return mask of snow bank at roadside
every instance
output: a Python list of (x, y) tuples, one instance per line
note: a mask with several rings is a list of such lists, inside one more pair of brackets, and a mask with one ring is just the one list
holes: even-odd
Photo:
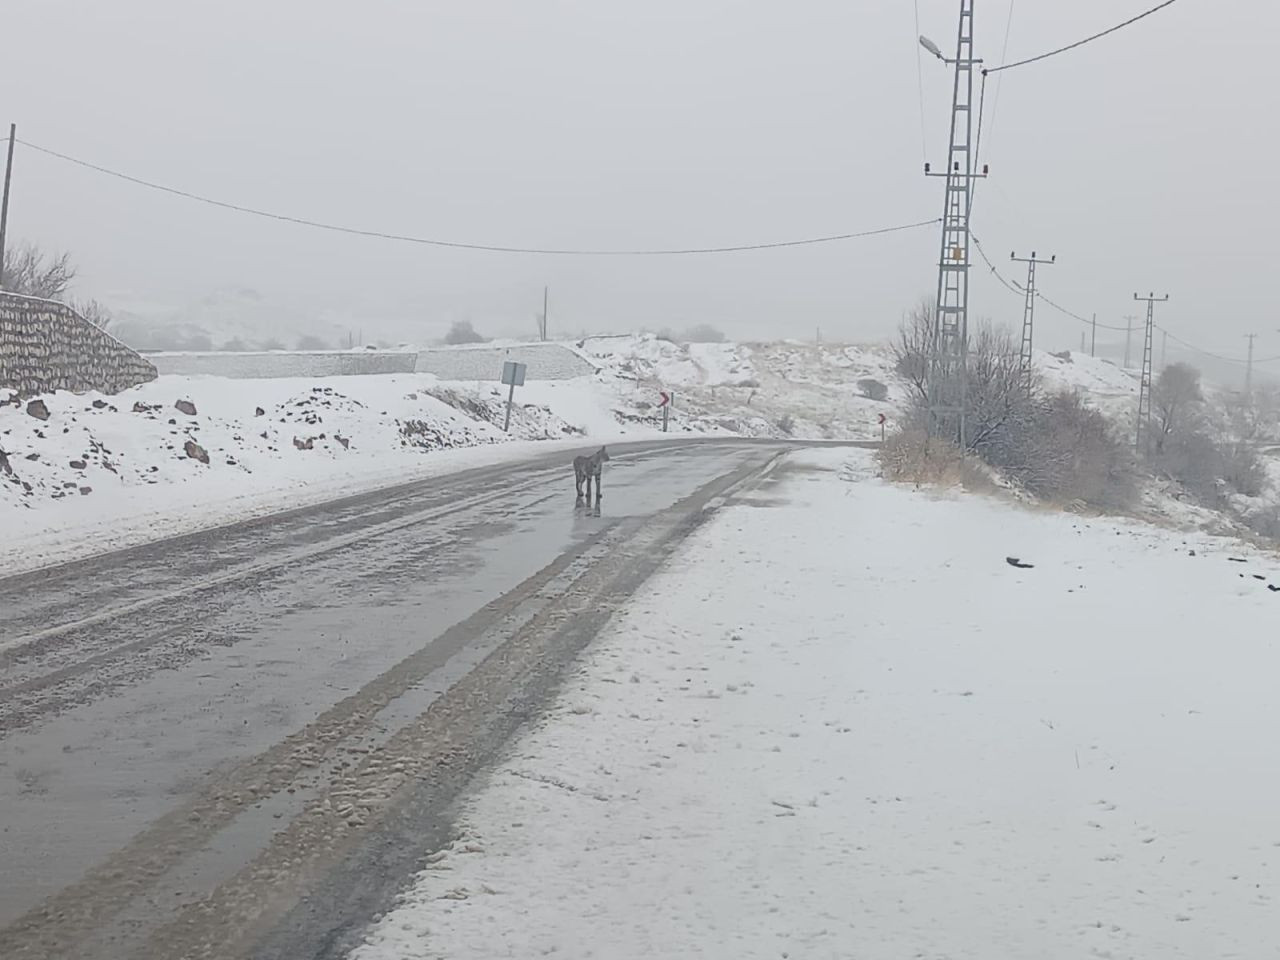
[(0, 404), (0, 518), (7, 546), (6, 573), (272, 512), (463, 467), (528, 457), (549, 442), (583, 445), (585, 433), (605, 441), (627, 435), (652, 435), (652, 429), (620, 427), (593, 394), (599, 390), (588, 381), (518, 390), (509, 435), (502, 432), (506, 393), (492, 384), (449, 384), (425, 375), (405, 375), (257, 380), (167, 376), (115, 396), (59, 393), (40, 398), (42, 419), (30, 414), (26, 404)]
[(1280, 722), (1280, 703), (1272, 693), (1280, 657), (1272, 626), (1280, 606), (1280, 563), (1233, 542), (1130, 523), (1029, 511), (966, 494), (942, 497), (875, 481), (867, 458), (857, 456), (837, 479), (841, 453), (793, 455), (790, 470), (702, 528), (595, 642), (555, 708), (514, 742), (461, 807), (458, 840), (429, 862), (401, 903), (374, 926), (355, 960), (419, 957), (707, 958), (984, 957), (1200, 957), (1271, 955), (1280, 882), (1280, 831), (1274, 813), (1280, 766), (1271, 732)]

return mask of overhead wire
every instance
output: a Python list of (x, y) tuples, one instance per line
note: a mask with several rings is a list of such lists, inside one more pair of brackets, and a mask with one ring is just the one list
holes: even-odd
[(702, 247), (621, 249), (554, 248), (468, 242), (416, 236), (347, 226), (273, 212), (213, 198), (161, 184), (114, 170), (25, 140), (17, 139), (23, 146), (88, 169), (147, 188), (224, 209), (259, 217), (338, 233), (447, 248), (514, 254), (566, 256), (670, 256), (732, 253), (814, 245), (885, 235), (941, 223), (940, 217), (867, 230), (789, 240)]
[[(997, 115), (1003, 83), (1003, 77), (997, 77), (995, 88), (989, 135), (989, 141), (994, 135)], [(1001, 62), (1005, 62), (1011, 33), (1011, 28), (1015, 3), (1014, 0), (1010, 0), (1009, 5), (1001, 54)], [(985, 84), (986, 72), (983, 76)]]
[(1137, 22), (1173, 4), (1177, 0), (1166, 0), (1162, 3), (1108, 29), (1070, 44), (1037, 56), (987, 69), (984, 73), (995, 73), (1020, 67), (1044, 60), (1079, 47), (1116, 32)]
[(919, 105), (921, 132), (922, 159), (924, 163), (928, 162), (926, 114), (924, 97), (922, 47), (918, 40), (921, 35), (919, 13), (919, 0), (914, 0), (915, 30), (917, 41), (914, 45), (917, 57), (917, 70)]

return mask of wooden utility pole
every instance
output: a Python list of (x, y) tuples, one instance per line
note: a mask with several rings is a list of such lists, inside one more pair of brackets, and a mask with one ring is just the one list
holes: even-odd
[(544, 302), (540, 325), (540, 339), (545, 342), (548, 337), (548, 304), (549, 290), (548, 286), (544, 285)]
[(1092, 314), (1091, 326), (1090, 357), (1096, 357), (1096, 312)]
[(3, 186), (3, 195), (0, 201), (0, 289), (3, 289), (4, 275), (4, 263), (6, 248), (7, 223), (14, 145), (16, 137), (16, 124), (11, 123), (9, 133), (6, 165)]

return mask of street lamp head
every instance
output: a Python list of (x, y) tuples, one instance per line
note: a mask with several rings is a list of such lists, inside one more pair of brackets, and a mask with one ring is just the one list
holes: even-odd
[(923, 35), (919, 36), (919, 42), (922, 47), (937, 58), (941, 60), (945, 59), (939, 47), (932, 41)]

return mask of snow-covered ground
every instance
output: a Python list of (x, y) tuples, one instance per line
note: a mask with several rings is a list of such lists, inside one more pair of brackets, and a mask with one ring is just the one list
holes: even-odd
[(458, 840), (429, 862), (401, 903), (376, 925), (356, 960), (519, 957), (610, 958), (1126, 958), (1277, 957), (1280, 884), (1280, 752), (1272, 732), (1280, 725), (1279, 672), (1280, 561), (1235, 543), (1126, 522), (1081, 519), (963, 494), (940, 495), (878, 482), (869, 457), (833, 450), (793, 455), (775, 479), (704, 526), (591, 647), (553, 711), (518, 737), (462, 805)]
[[(6, 542), (6, 574), (439, 473), (532, 456), (552, 443), (572, 444), (656, 435), (652, 426), (617, 423), (592, 382), (537, 383), (517, 391), (510, 436), (501, 431), (506, 393), (498, 384), (445, 383), (427, 375), (402, 375), (256, 380), (167, 376), (115, 396), (58, 394), (43, 397), (48, 419), (31, 417), (25, 404), (0, 404), (0, 522)], [(177, 408), (179, 401), (191, 403), (194, 415)]]
[[(670, 425), (673, 436), (741, 434), (750, 436), (865, 437), (876, 435), (876, 412), (893, 412), (890, 403), (859, 397), (857, 380), (872, 375), (893, 383), (887, 352), (844, 347), (801, 345), (674, 344), (648, 335), (587, 341), (601, 369), (597, 374), (566, 380), (531, 380), (517, 390), (511, 434), (501, 432), (505, 387), (491, 382), (443, 382), (426, 373), (242, 380), (207, 376), (167, 376), (117, 396), (57, 394), (43, 398), (49, 419), (31, 417), (24, 403), (4, 403), (10, 391), (0, 391), (0, 508), (9, 552), (8, 573), (463, 467), (526, 457), (550, 441), (578, 443), (659, 436), (659, 390), (675, 390), (676, 402)], [(192, 403), (195, 414), (176, 408), (180, 400)]]
[[(787, 341), (766, 344), (702, 343), (683, 344), (649, 335), (588, 338), (579, 345), (603, 367), (600, 379), (609, 384), (626, 418), (653, 420), (660, 391), (674, 391), (677, 428), (702, 432), (729, 432), (742, 435), (815, 439), (871, 439), (879, 437), (878, 414), (892, 419), (906, 391), (894, 372), (891, 354), (885, 346), (858, 346)], [(865, 397), (867, 380), (884, 386), (885, 399)]]

